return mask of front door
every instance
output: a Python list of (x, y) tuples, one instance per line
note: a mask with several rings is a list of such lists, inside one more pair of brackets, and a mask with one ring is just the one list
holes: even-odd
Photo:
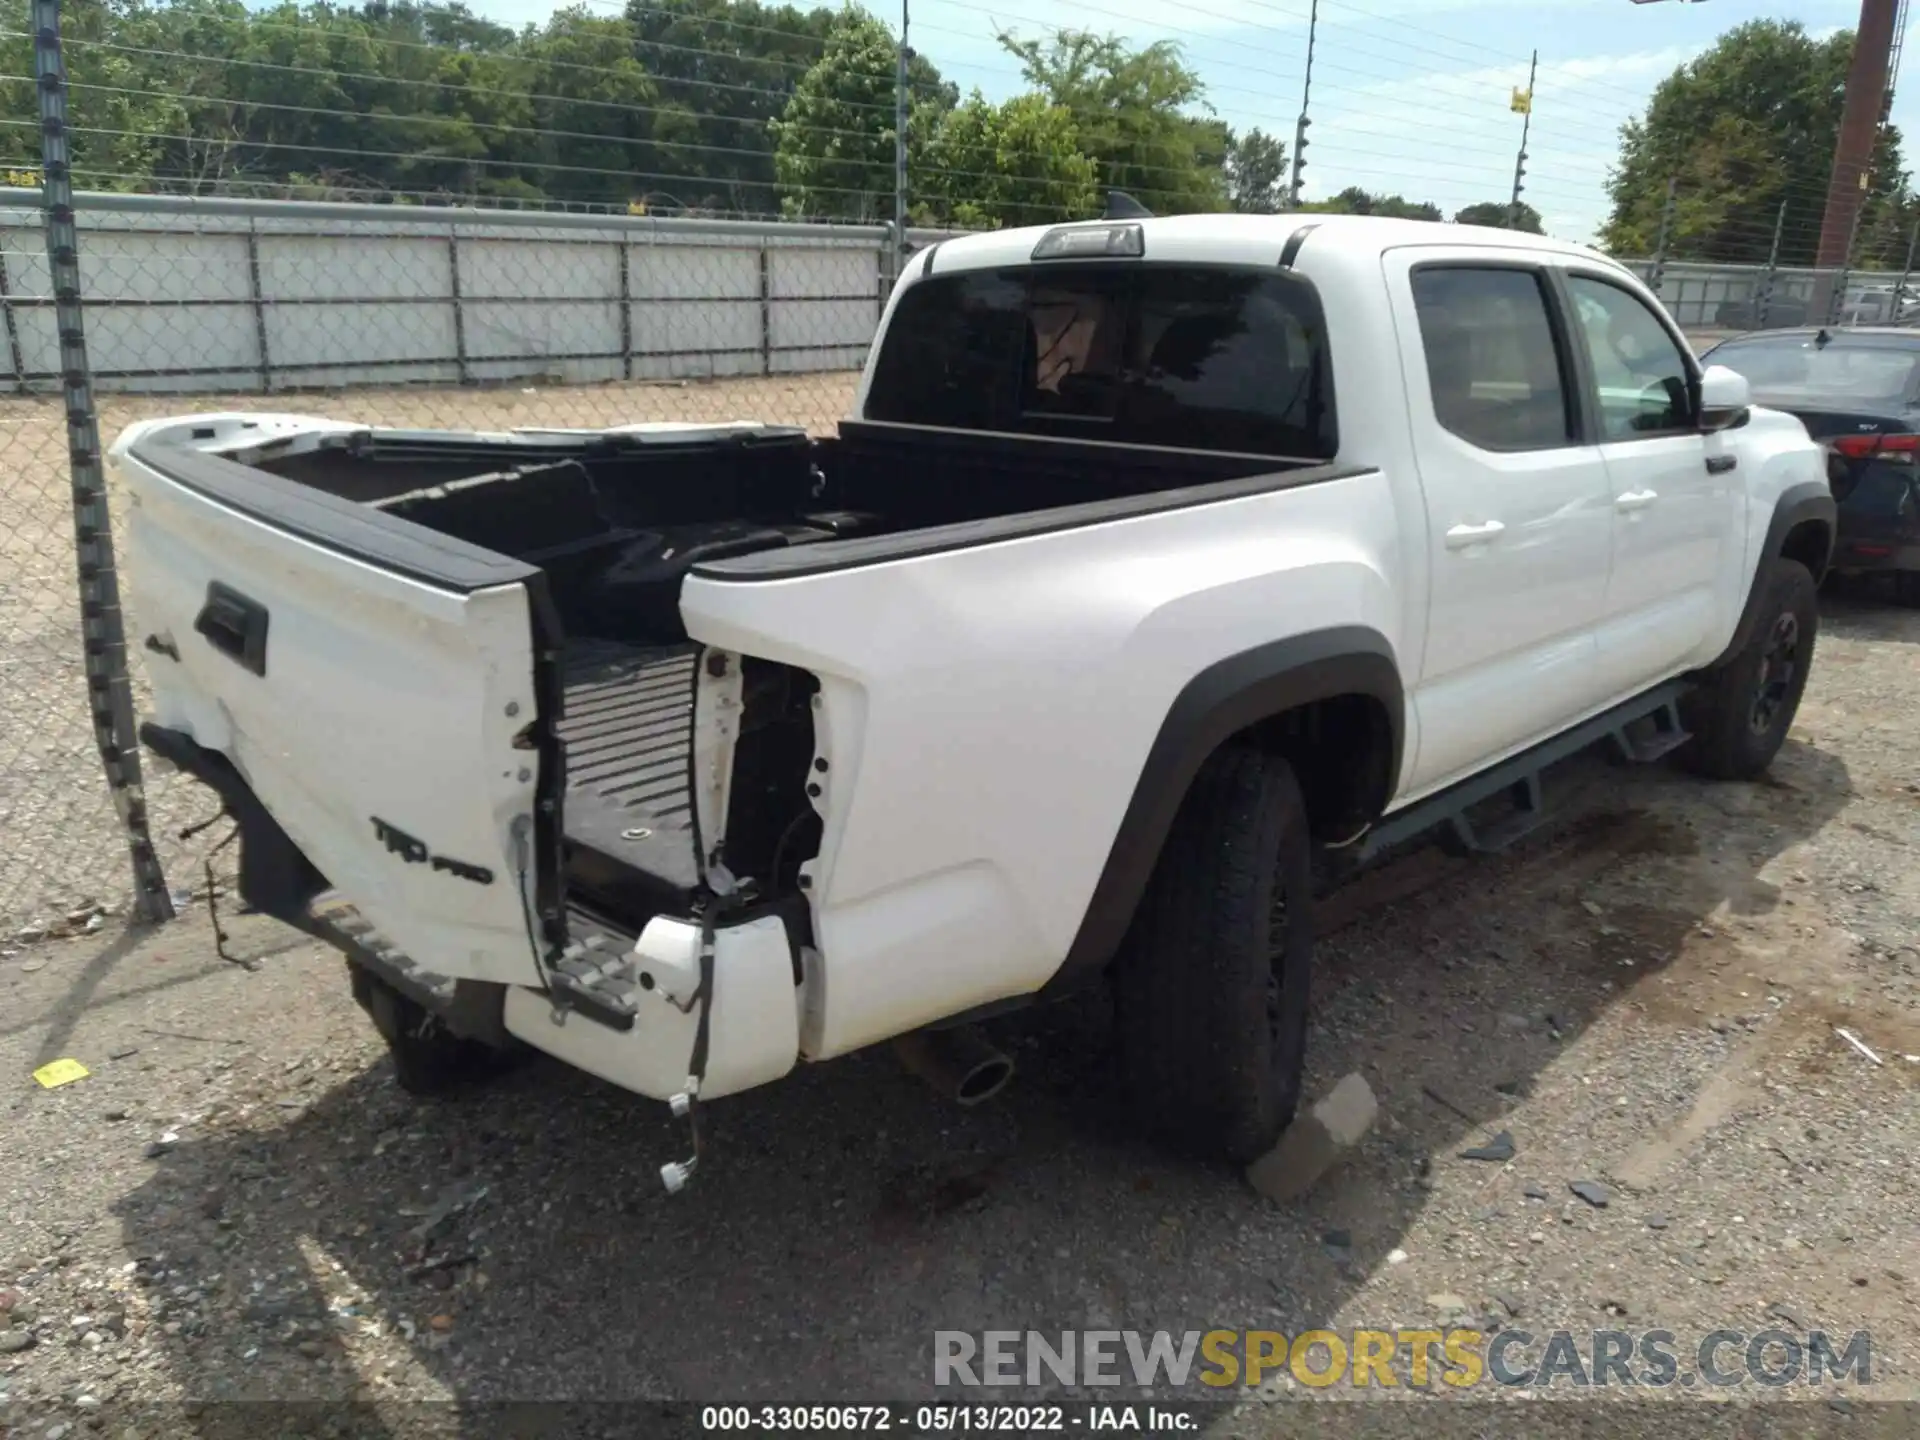
[(1591, 378), (1601, 450), (1613, 492), (1614, 519), (1611, 570), (1599, 639), (1601, 665), (1615, 691), (1625, 695), (1687, 666), (1718, 628), (1722, 550), (1735, 525), (1734, 499), (1744, 478), (1737, 473), (1737, 449), (1722, 436), (1709, 441), (1698, 428), (1691, 395), (1695, 364), (1671, 329), (1647, 302), (1614, 279), (1574, 271), (1566, 279), (1574, 321)]
[(1595, 626), (1601, 618), (1612, 534), (1613, 496), (1599, 449), (1579, 439), (1573, 359), (1542, 266), (1409, 249), (1387, 255), (1419, 466), (1426, 499), (1431, 590), (1427, 642), (1414, 695), (1421, 734), (1407, 796), (1434, 790), (1556, 731), (1588, 712), (1597, 701)]

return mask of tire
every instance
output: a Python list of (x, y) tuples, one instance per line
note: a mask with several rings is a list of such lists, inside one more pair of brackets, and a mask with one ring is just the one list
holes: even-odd
[(1682, 719), (1693, 738), (1680, 752), (1681, 761), (1697, 773), (1716, 779), (1751, 779), (1764, 772), (1778, 753), (1796, 714), (1811, 666), (1818, 627), (1817, 590), (1811, 573), (1799, 562), (1777, 558), (1766, 571), (1759, 618), (1746, 646), (1682, 700)]
[(355, 994), (388, 1046), (397, 1083), (406, 1093), (423, 1097), (436, 1096), (473, 1085), (503, 1072), (511, 1064), (511, 1056), (486, 1044), (454, 1035), (433, 1015), (365, 969), (348, 962)]
[(1895, 603), (1908, 608), (1920, 608), (1920, 571), (1898, 571), (1893, 576), (1893, 594)]
[(1116, 962), (1116, 1019), (1131, 1108), (1149, 1132), (1178, 1150), (1245, 1164), (1270, 1149), (1293, 1116), (1299, 1101), (1307, 1031), (1312, 935), (1312, 848), (1301, 790), (1287, 763), (1256, 751), (1230, 747), (1213, 755), (1198, 772), (1172, 827)]

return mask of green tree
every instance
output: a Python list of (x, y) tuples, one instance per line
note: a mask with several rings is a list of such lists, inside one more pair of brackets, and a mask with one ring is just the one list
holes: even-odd
[[(1612, 209), (1601, 240), (1617, 254), (1648, 254), (1656, 245), (1669, 182), (1677, 182), (1667, 250), (1672, 257), (1747, 263), (1765, 262), (1783, 204), (1781, 262), (1793, 266), (1813, 263), (1854, 41), (1850, 31), (1815, 40), (1797, 21), (1755, 20), (1729, 30), (1706, 53), (1677, 69), (1656, 88), (1645, 113), (1622, 126), (1620, 154), (1607, 185)], [(1884, 129), (1868, 183), (1869, 201), (1861, 232), (1867, 239), (1904, 188), (1898, 131)]]
[(1476, 203), (1458, 210), (1453, 217), (1454, 223), (1499, 228), (1512, 228), (1526, 233), (1545, 234), (1542, 219), (1534, 208), (1522, 200), (1516, 208), (1508, 202), (1489, 201)]
[[(784, 214), (870, 221), (891, 218), (895, 185), (896, 41), (885, 25), (866, 12), (850, 6), (836, 15), (819, 58), (799, 79), (779, 118), (769, 125)], [(911, 151), (919, 152), (956, 99), (954, 90), (924, 58), (913, 56), (908, 65), (909, 95), (915, 97), (908, 138)]]
[(1289, 207), (1289, 175), (1285, 143), (1258, 128), (1252, 128), (1243, 135), (1229, 135), (1225, 166), (1229, 202), (1232, 209), (1246, 213), (1277, 213)]
[(801, 77), (818, 60), (834, 24), (835, 12), (827, 7), (804, 10), (788, 5), (763, 5), (754, 0), (630, 0), (627, 13), (635, 39), (635, 55), (659, 92), (654, 132), (683, 146), (662, 169), (672, 176), (651, 181), (648, 187), (687, 206), (765, 214), (779, 210), (772, 121), (779, 119)]
[(1171, 214), (1225, 210), (1229, 202), (1225, 170), (1230, 131), (1210, 113), (1200, 77), (1184, 63), (1179, 46), (1164, 40), (1134, 51), (1120, 37), (1077, 30), (1059, 30), (1042, 40), (1024, 40), (1009, 32), (999, 33), (1000, 44), (1020, 61), (1025, 78), (1047, 101), (1072, 115), (1083, 150), (1097, 165), (1099, 184), (1127, 191), (1156, 213)]
[(1444, 214), (1433, 203), (1410, 201), (1397, 194), (1374, 194), (1359, 187), (1348, 187), (1329, 199), (1304, 204), (1299, 208), (1310, 212), (1365, 215), (1433, 221), (1440, 221)]
[(838, 18), (819, 59), (800, 79), (780, 118), (770, 123), (783, 208), (789, 215), (874, 220), (891, 215), (895, 185), (895, 41), (886, 27), (870, 15), (849, 9)]
[(519, 47), (528, 98), (526, 128), (538, 133), (501, 135), (501, 151), (534, 163), (521, 178), (552, 197), (623, 205), (664, 183), (657, 177), (698, 170), (706, 152), (676, 144), (676, 135), (657, 124), (658, 91), (636, 57), (630, 20), (596, 14), (579, 5), (556, 11), (541, 31), (527, 34)]
[(954, 225), (963, 228), (996, 228), (1086, 218), (1098, 213), (1100, 205), (1095, 162), (1082, 152), (1073, 114), (1036, 94), (1021, 95), (995, 107), (976, 90), (964, 103), (932, 121), (929, 138), (912, 171), (916, 219), (922, 223)]

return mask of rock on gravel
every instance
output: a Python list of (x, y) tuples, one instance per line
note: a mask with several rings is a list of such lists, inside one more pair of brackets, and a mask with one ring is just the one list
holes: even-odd
[(1362, 1141), (1378, 1117), (1378, 1104), (1366, 1079), (1357, 1072), (1346, 1075), (1307, 1112), (1294, 1120), (1271, 1151), (1246, 1167), (1246, 1178), (1256, 1191), (1275, 1201), (1288, 1201), (1302, 1194)]

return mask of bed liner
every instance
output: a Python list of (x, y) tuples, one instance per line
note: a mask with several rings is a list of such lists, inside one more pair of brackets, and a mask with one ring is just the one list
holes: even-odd
[(692, 713), (698, 644), (640, 647), (599, 640), (569, 641), (563, 665), (564, 715), (557, 728), (565, 746), (567, 782), (564, 815), (565, 838), (680, 890), (694, 891), (700, 879), (690, 780)]

